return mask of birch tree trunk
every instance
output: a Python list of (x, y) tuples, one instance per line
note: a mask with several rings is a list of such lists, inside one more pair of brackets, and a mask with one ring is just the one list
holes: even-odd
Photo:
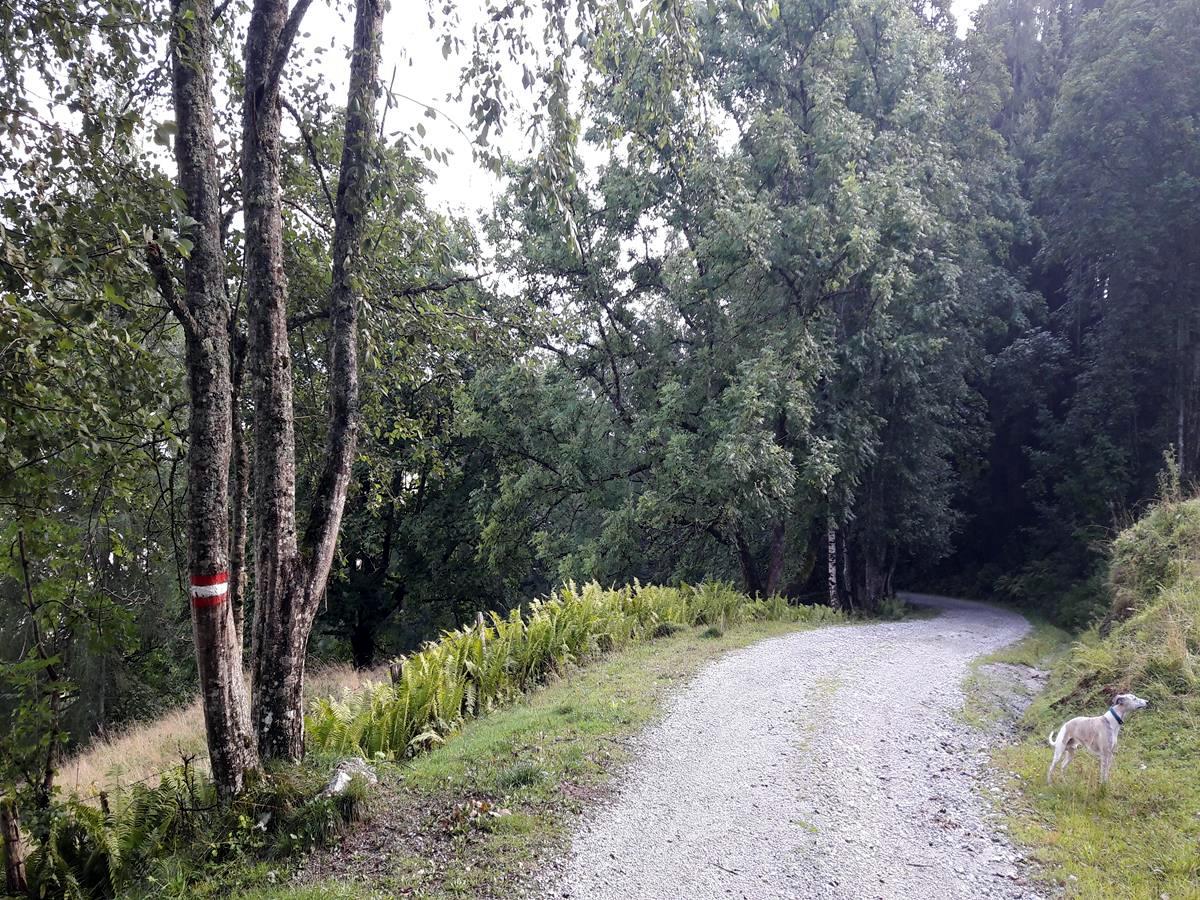
[(195, 649), (213, 779), (220, 795), (228, 799), (243, 790), (247, 774), (258, 766), (249, 725), (241, 647), (228, 598), (229, 528), (229, 474), (232, 437), (232, 392), (230, 376), (230, 311), (226, 290), (220, 230), (221, 212), (213, 117), (212, 70), (212, 0), (173, 0), (171, 29), (173, 93), (178, 133), (175, 144), (179, 184), (186, 199), (189, 216), (196, 221), (190, 234), (194, 247), (185, 264), (185, 297), (178, 302), (169, 274), (158, 279), (164, 295), (182, 322), (186, 336), (186, 362), (190, 404), (188, 467), (188, 519), (190, 591)]
[(827, 578), (829, 606), (834, 609), (839, 609), (841, 605), (838, 584), (838, 574), (837, 531), (834, 519), (830, 516), (827, 522)]
[(302, 544), (297, 540), (295, 449), (291, 367), (287, 333), (287, 287), (283, 269), (280, 182), (280, 116), (279, 77), (308, 0), (299, 0), (289, 15), (281, 0), (256, 0), (247, 41), (243, 174), (247, 236), (248, 303), (250, 308), (256, 431), (254, 477), (255, 559), (254, 660), (254, 722), (262, 757), (300, 759), (304, 750), (302, 705), (305, 652), (318, 605), (327, 585), (348, 489), (357, 436), (357, 304), (352, 277), (358, 265), (367, 205), (368, 169), (375, 128), (375, 106), (383, 0), (357, 0), (344, 140), (336, 204), (330, 315), (330, 423), (325, 459)]

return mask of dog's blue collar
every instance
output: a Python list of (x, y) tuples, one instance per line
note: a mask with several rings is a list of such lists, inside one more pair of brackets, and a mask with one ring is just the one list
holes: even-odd
[(1119, 725), (1123, 725), (1123, 720), (1119, 714), (1116, 711), (1114, 707), (1110, 707), (1108, 711), (1113, 717)]

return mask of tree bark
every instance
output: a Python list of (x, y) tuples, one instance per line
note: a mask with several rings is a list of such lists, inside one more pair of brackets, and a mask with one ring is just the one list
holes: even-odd
[(778, 592), (783, 570), (784, 562), (785, 536), (785, 524), (782, 520), (773, 525), (764, 590), (766, 597), (772, 596)]
[(855, 610), (856, 596), (854, 590), (854, 582), (850, 575), (851, 567), (851, 548), (850, 527), (844, 527), (837, 530), (836, 534), (837, 548), (841, 570), (840, 575), (840, 588), (842, 604), (842, 608), (851, 612)]
[(304, 605), (302, 562), (298, 553), (295, 501), (296, 475), (292, 367), (287, 329), (287, 282), (283, 258), (281, 167), (281, 111), (278, 63), (291, 52), (283, 40), (288, 17), (287, 0), (255, 0), (246, 40), (242, 162), (247, 304), (249, 316), (255, 421), (254, 486), (255, 592), (253, 666), (253, 717), (259, 752), (264, 759), (302, 756), (302, 715), (303, 647), (297, 647), (298, 617)]
[(335, 212), (332, 285), (329, 303), (330, 337), (330, 425), (324, 465), (315, 493), (302, 546), (298, 543), (295, 507), (295, 453), (290, 354), (287, 335), (286, 284), (282, 261), (282, 230), (279, 176), (280, 72), (307, 0), (299, 0), (289, 17), (281, 0), (256, 0), (247, 41), (243, 172), (247, 230), (248, 302), (250, 306), (256, 417), (255, 478), (255, 583), (254, 716), (260, 752), (265, 758), (301, 758), (304, 748), (302, 705), (305, 651), (319, 602), (326, 589), (349, 485), (357, 434), (357, 302), (352, 277), (358, 263), (367, 208), (367, 172), (375, 128), (375, 101), (383, 0), (357, 0), (346, 123)]
[(838, 610), (841, 606), (838, 582), (838, 571), (837, 530), (834, 520), (831, 516), (828, 520), (826, 536), (826, 544), (828, 598), (830, 607)]
[(240, 409), (245, 365), (244, 342), (235, 334), (233, 338), (233, 365), (231, 411), (233, 438), (231, 478), (233, 482), (232, 507), (232, 535), (230, 569), (230, 604), (233, 611), (236, 635), (239, 645), (244, 647), (245, 603), (248, 585), (248, 574), (246, 566), (246, 554), (249, 520), (250, 456)]
[(11, 797), (4, 797), (0, 802), (0, 831), (3, 840), (5, 863), (6, 893), (14, 895), (27, 893), (28, 889), (19, 817), (15, 803)]
[(229, 341), (231, 312), (225, 288), (224, 257), (220, 237), (220, 194), (213, 121), (212, 68), (212, 0), (173, 0), (171, 37), (174, 104), (178, 131), (175, 144), (179, 183), (186, 199), (189, 216), (196, 222), (190, 233), (194, 246), (185, 266), (185, 296), (182, 303), (173, 302), (173, 287), (168, 298), (186, 331), (186, 361), (190, 403), (188, 470), (188, 524), (192, 622), (208, 744), (214, 781), (220, 795), (227, 799), (241, 792), (248, 773), (258, 766), (248, 720), (241, 651), (228, 594), (229, 505), (228, 499), (232, 412)]
[(751, 547), (739, 529), (735, 535), (735, 542), (747, 594), (752, 597), (760, 596), (762, 587), (758, 570), (758, 564)]

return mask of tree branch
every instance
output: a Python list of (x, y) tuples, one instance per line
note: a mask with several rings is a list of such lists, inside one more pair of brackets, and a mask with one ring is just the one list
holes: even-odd
[(160, 245), (153, 241), (147, 241), (146, 252), (150, 270), (154, 276), (159, 293), (191, 337), (198, 337), (200, 332), (198, 324), (185, 304), (179, 299), (176, 289), (174, 276), (167, 266)]
[[(371, 199), (371, 182), (367, 175), (375, 132), (375, 93), (380, 55), (380, 41), (385, 0), (357, 0), (344, 135), (334, 220), (335, 226), (332, 249), (333, 265), (328, 309), (330, 321), (329, 354), (330, 389), (329, 404), (329, 430), (322, 472), (317, 485), (302, 547), (306, 550), (308, 587), (305, 607), (301, 613), (304, 627), (311, 627), (320, 597), (324, 595), (335, 551), (357, 445), (359, 392), (357, 346), (357, 296), (354, 285), (355, 272), (362, 267), (363, 234)], [(310, 0), (298, 0), (295, 11)]]
[(291, 48), (304, 16), (313, 0), (297, 0), (288, 17), (280, 33), (274, 56), (268, 71), (267, 92), (277, 89), (283, 69), (291, 52)]
[(456, 276), (443, 282), (408, 287), (393, 292), (393, 298), (398, 299), (414, 297), (427, 293), (438, 293), (445, 292), (462, 285), (476, 282), (490, 274), (485, 272), (475, 275)]
[(328, 308), (325, 308), (289, 317), (287, 323), (287, 327), (289, 331), (299, 328), (314, 321), (328, 319), (330, 314)]
[(323, 192), (325, 196), (331, 215), (336, 216), (336, 207), (323, 168), (320, 163), (316, 148), (310, 133), (305, 127), (300, 114), (292, 104), (285, 99), (281, 98), (281, 103), (284, 109), (291, 115), (299, 130), (311, 164), (316, 172)]

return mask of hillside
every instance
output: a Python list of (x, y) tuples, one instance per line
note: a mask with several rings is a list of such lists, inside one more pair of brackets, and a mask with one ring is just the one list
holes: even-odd
[[(1061, 651), (1045, 690), (1029, 709), (1023, 723), (1028, 739), (997, 754), (997, 764), (1020, 777), (1010, 783), (1012, 806), (1006, 808), (1015, 837), (1029, 844), (1071, 896), (1151, 899), (1200, 897), (1200, 625), (1200, 499), (1160, 501), (1113, 541), (1108, 579), (1112, 607), (1104, 620)], [(1129, 690), (1151, 702), (1122, 729), (1110, 787), (1099, 789), (1096, 761), (1080, 753), (1066, 775), (1048, 788), (1045, 773), (1051, 755), (1046, 736), (1071, 716), (1103, 714), (1115, 694)]]

